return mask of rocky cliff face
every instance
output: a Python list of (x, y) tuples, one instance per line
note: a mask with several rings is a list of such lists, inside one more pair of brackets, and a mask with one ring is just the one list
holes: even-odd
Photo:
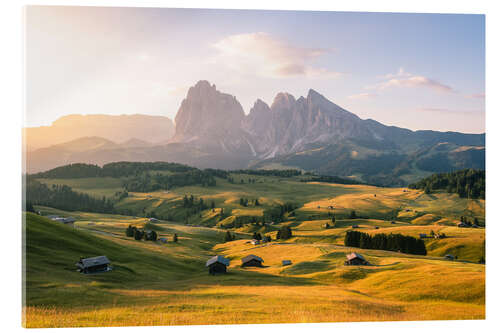
[(287, 93), (278, 93), (270, 108), (262, 101), (258, 100), (243, 123), (243, 129), (253, 137), (254, 146), (260, 157), (267, 158), (302, 150), (309, 144), (318, 143), (334, 143), (345, 138), (369, 136), (376, 139), (376, 135), (370, 131), (360, 118), (329, 101), (323, 96), (311, 89), (306, 98), (302, 97), (296, 100), (293, 96)]
[(245, 116), (244, 112), (240, 104), (235, 97), (218, 91), (214, 85), (210, 85), (209, 81), (199, 81), (195, 86), (190, 88), (186, 97), (182, 102), (175, 119), (176, 127), (176, 133), (169, 143), (187, 143), (195, 147), (205, 149), (211, 152), (224, 152), (228, 153), (239, 152), (250, 152), (250, 147), (247, 142), (246, 133), (241, 130), (242, 122)]

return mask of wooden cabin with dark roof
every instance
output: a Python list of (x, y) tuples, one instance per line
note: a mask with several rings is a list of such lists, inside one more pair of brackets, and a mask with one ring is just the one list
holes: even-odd
[(86, 274), (105, 272), (110, 271), (111, 269), (110, 263), (109, 259), (105, 256), (96, 256), (98, 257), (85, 258), (81, 258), (76, 264), (79, 272)]
[(351, 254), (346, 255), (347, 259), (344, 264), (347, 265), (369, 265), (369, 262), (360, 254), (355, 252), (349, 253)]
[(216, 274), (223, 274), (227, 272), (227, 266), (229, 266), (230, 262), (230, 260), (222, 256), (217, 255), (211, 258), (206, 262), (206, 266), (209, 270), (209, 274), (215, 275)]
[(263, 259), (255, 255), (251, 254), (241, 259), (242, 263), (241, 267), (262, 267), (262, 263), (265, 261)]

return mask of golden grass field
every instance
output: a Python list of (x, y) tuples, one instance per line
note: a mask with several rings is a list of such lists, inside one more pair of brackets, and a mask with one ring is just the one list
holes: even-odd
[[(283, 223), (292, 226), (293, 237), (285, 242), (273, 242), (255, 246), (248, 242), (255, 230), (274, 236), (279, 225), (263, 227), (246, 226), (235, 230), (238, 240), (223, 243), (225, 230), (212, 227), (190, 226), (166, 221), (148, 222), (146, 218), (81, 212), (63, 212), (47, 207), (36, 207), (44, 212), (76, 217), (75, 228), (61, 225), (30, 213), (26, 214), (26, 274), (24, 327), (66, 327), (270, 323), (478, 319), (485, 319), (485, 265), (476, 263), (484, 253), (485, 228), (457, 228), (456, 223), (461, 215), (478, 218), (484, 223), (484, 200), (469, 200), (445, 193), (427, 195), (418, 191), (357, 185), (307, 184), (270, 178), (263, 183), (240, 185), (223, 183), (220, 188), (185, 187), (168, 192), (134, 193), (126, 202), (159, 207), (191, 193), (216, 202), (217, 209), (204, 211), (200, 221), (213, 218), (220, 206), (231, 210), (232, 216), (261, 214), (266, 205), (290, 200), (293, 195), (301, 204), (296, 216)], [(347, 248), (343, 246), (344, 234), (356, 223), (361, 231), (371, 233), (399, 233), (415, 236), (432, 231), (448, 235), (445, 239), (426, 239), (427, 257), (387, 251)], [(113, 271), (102, 274), (84, 275), (76, 272), (74, 264), (80, 256), (107, 255), (114, 267)], [(156, 230), (160, 236), (169, 239), (167, 244), (139, 241), (125, 237), (125, 229), (129, 224)], [(226, 275), (210, 276), (204, 262), (217, 253), (232, 260)], [(324, 229), (327, 218), (308, 219), (309, 215), (329, 213), (328, 205), (333, 205), (340, 216), (355, 209), (360, 219), (338, 218), (334, 228)], [(344, 266), (345, 255), (353, 251), (362, 253), (372, 265), (368, 266)], [(264, 259), (264, 268), (240, 268), (240, 258), (253, 253)], [(241, 196), (252, 198), (258, 197), (263, 207), (242, 207), (237, 204)], [(108, 192), (117, 184), (110, 184), (110, 190), (101, 185), (96, 194)], [(449, 252), (459, 259), (450, 262), (442, 257)], [(384, 217), (396, 210), (395, 223)], [(174, 233), (179, 235), (179, 243), (170, 242)], [(292, 260), (292, 265), (283, 267), (281, 260)]]

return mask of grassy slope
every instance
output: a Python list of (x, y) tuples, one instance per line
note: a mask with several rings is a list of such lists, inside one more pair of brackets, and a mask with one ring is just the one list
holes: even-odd
[[(304, 183), (292, 178), (286, 178), (242, 175), (234, 175), (235, 183), (231, 184), (222, 179), (218, 179), (216, 187), (189, 186), (174, 189), (168, 192), (160, 191), (149, 193), (130, 193), (130, 197), (118, 202), (117, 207), (149, 212), (154, 211), (160, 214), (170, 214), (179, 221), (184, 221), (185, 211), (181, 208), (184, 195), (193, 195), (197, 198), (202, 197), (207, 204), (214, 201), (217, 208), (224, 208), (225, 212), (236, 216), (241, 215), (261, 216), (264, 209), (271, 206), (288, 202), (293, 202), (304, 206), (297, 211), (297, 219), (307, 220), (314, 216), (326, 216), (332, 212), (339, 216), (348, 216), (351, 210), (355, 210), (359, 216), (388, 219), (395, 214), (400, 221), (414, 222), (414, 224), (442, 224), (455, 225), (462, 215), (471, 218), (477, 217), (480, 222), (484, 222), (484, 200), (472, 200), (459, 198), (456, 194), (440, 193), (427, 195), (420, 191), (397, 188), (386, 188), (361, 185), (349, 185), (318, 183)], [(106, 195), (111, 196), (121, 189), (119, 179), (88, 178), (90, 179), (40, 180), (48, 184), (67, 184), (75, 190), (99, 196)], [(187, 223), (211, 225), (216, 224), (218, 215), (205, 212), (201, 218), (197, 215), (191, 217)], [(256, 207), (251, 204), (247, 207), (240, 206), (238, 200), (243, 197), (251, 201), (258, 198), (261, 205)], [(248, 184), (249, 178), (256, 179), (256, 183)], [(335, 207), (334, 211), (327, 209), (331, 204)], [(245, 183), (241, 184), (242, 179)]]
[[(438, 258), (414, 256), (383, 251), (360, 250), (375, 266), (365, 267), (346, 267), (342, 265), (346, 253), (352, 250), (314, 238), (325, 231), (318, 228), (317, 221), (303, 222), (294, 225), (296, 236), (287, 243), (253, 247), (243, 239), (221, 244), (222, 231), (200, 227), (190, 227), (164, 222), (155, 223), (163, 235), (170, 236), (175, 232), (180, 235), (180, 243), (157, 244), (129, 239), (122, 236), (127, 224), (145, 225), (146, 219), (99, 214), (76, 213), (80, 218), (76, 230), (28, 213), (26, 220), (27, 293), (26, 324), (30, 327), (63, 326), (137, 325), (290, 322), (290, 312), (296, 322), (346, 321), (359, 320), (400, 320), (484, 318), (484, 265), (461, 262), (448, 262)], [(96, 255), (107, 254), (116, 269), (108, 273), (95, 275), (83, 275), (75, 272), (74, 264), (80, 255)], [(227, 255), (232, 259), (228, 275), (209, 277), (204, 269), (204, 260), (215, 252)], [(239, 268), (239, 258), (251, 253), (264, 257), (266, 267), (245, 269)], [(280, 262), (284, 259), (292, 260), (293, 266), (281, 267)], [(115, 235), (100, 234), (92, 230), (105, 231)], [(340, 227), (327, 232), (341, 232)], [(249, 236), (239, 233), (239, 238)]]

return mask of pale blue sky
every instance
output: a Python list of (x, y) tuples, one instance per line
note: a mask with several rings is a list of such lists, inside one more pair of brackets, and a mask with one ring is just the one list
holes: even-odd
[(270, 104), (277, 92), (286, 91), (298, 98), (312, 88), (325, 95), (328, 99), (365, 119), (371, 118), (386, 124), (415, 129), (451, 130), (473, 133), (484, 132), (485, 123), (484, 106), (485, 55), (484, 16), (478, 15), (263, 11), (74, 7), (37, 7), (26, 9), (27, 126), (47, 125), (62, 115), (76, 113), (132, 114), (137, 113), (169, 116), (173, 119), (188, 88), (203, 78), (215, 84), (219, 90), (235, 95), (247, 113), (258, 97)]

